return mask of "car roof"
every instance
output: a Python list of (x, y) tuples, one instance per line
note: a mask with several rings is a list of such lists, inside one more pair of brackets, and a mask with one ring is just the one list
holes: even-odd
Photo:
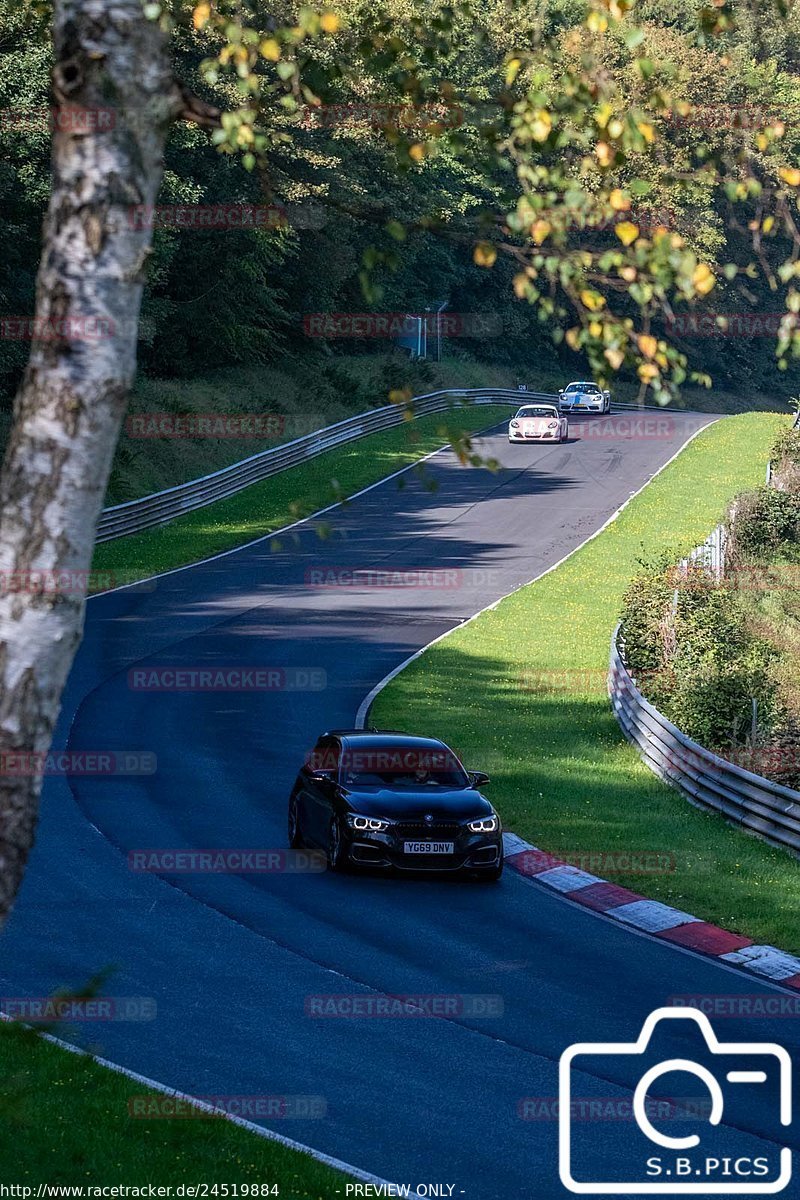
[(441, 740), (434, 738), (408, 734), (399, 731), (368, 729), (333, 729), (326, 732), (320, 736), (337, 737), (346, 740), (350, 743), (355, 742), (367, 746), (373, 745), (380, 746), (395, 745), (405, 747), (412, 745), (441, 748), (447, 748)]
[(569, 387), (580, 387), (589, 386), (598, 387), (595, 381), (575, 381), (567, 385)]

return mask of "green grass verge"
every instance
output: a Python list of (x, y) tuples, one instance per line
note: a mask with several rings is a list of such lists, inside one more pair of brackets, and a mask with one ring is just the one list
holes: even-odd
[(129, 1104), (144, 1095), (152, 1105), (163, 1105), (167, 1098), (103, 1067), (88, 1056), (72, 1054), (15, 1025), (0, 1025), (0, 1065), (3, 1081), (0, 1115), (0, 1167), (4, 1182), (25, 1185), (49, 1184), (174, 1185), (181, 1183), (278, 1184), (280, 1200), (317, 1200), (343, 1190), (348, 1177), (319, 1163), (308, 1156), (262, 1138), (221, 1118), (143, 1118), (130, 1116)]
[(334, 449), (251, 487), (225, 500), (179, 518), (161, 527), (98, 545), (92, 566), (95, 571), (109, 574), (118, 582), (127, 582), (199, 560), (274, 531), (307, 514), (315, 512), (341, 497), (350, 497), (363, 488), (412, 463), (448, 442), (448, 430), (470, 432), (484, 429), (509, 417), (510, 406), (457, 406), (444, 413), (428, 416)]
[(784, 417), (752, 413), (716, 423), (696, 438), (604, 532), (550, 574), (527, 586), (426, 652), (379, 694), (370, 717), (377, 726), (429, 731), (455, 746), (471, 769), (488, 769), (493, 779), (488, 791), (509, 829), (561, 857), (649, 851), (674, 856), (674, 869), (660, 874), (611, 874), (598, 866), (595, 873), (763, 942), (800, 952), (800, 869), (796, 860), (695, 807), (657, 779), (641, 762), (637, 754), (624, 740), (605, 696), (605, 678), (611, 638), (625, 587), (637, 568), (637, 558), (665, 548), (679, 553), (700, 542), (720, 519), (727, 501), (738, 491), (762, 482), (768, 450)]

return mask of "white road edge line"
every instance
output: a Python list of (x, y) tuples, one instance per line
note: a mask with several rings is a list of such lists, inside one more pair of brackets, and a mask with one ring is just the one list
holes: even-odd
[[(47, 1033), (38, 1033), (42, 1039), (71, 1053), (90, 1058), (99, 1065), (160, 1093), (191, 1104), (203, 1111), (212, 1113), (269, 1141), (275, 1142), (286, 1148), (304, 1153), (319, 1163), (342, 1172), (362, 1182), (388, 1186), (389, 1181), (358, 1168), (237, 1115), (229, 1113), (197, 1098), (177, 1090), (111, 1061), (97, 1056), (86, 1050)], [(0, 1020), (13, 1024), (18, 1023), (5, 1013), (0, 1012)], [(408, 1192), (409, 1200), (422, 1200), (417, 1192)], [(29, 1030), (35, 1027), (25, 1025)]]
[(554, 564), (528, 581), (519, 585), (480, 610), (451, 628), (416, 651), (391, 671), (372, 688), (359, 706), (353, 728), (360, 729), (365, 727), (368, 714), (373, 702), (383, 689), (407, 667), (418, 658), (457, 629), (461, 629), (487, 612), (497, 607), (502, 601), (523, 588), (530, 586), (561, 566), (570, 558), (602, 533), (646, 487), (680, 455), (697, 436), (723, 417), (712, 414), (708, 422), (698, 428), (661, 467), (656, 470), (640, 488), (633, 492), (615, 512), (593, 533)]

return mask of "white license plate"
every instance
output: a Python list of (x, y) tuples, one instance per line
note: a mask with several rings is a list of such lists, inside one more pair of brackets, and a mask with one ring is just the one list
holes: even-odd
[(404, 844), (404, 852), (407, 854), (421, 854), (450, 855), (454, 853), (454, 842), (424, 841), (406, 841)]

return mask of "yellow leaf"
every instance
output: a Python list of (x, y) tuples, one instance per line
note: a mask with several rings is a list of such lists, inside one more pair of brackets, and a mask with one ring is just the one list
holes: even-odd
[(197, 5), (193, 12), (193, 25), (196, 30), (202, 29), (209, 20), (211, 12), (211, 7), (209, 3), (204, 2)]
[(778, 172), (781, 179), (790, 186), (795, 187), (800, 186), (800, 168), (781, 167)]
[(605, 15), (593, 10), (589, 14), (586, 23), (590, 31), (596, 33), (604, 33), (608, 27), (608, 20)]
[(608, 125), (608, 133), (610, 137), (617, 139), (620, 137), (624, 129), (623, 123), (617, 118), (613, 118)]
[(249, 125), (242, 125), (237, 132), (237, 144), (241, 146), (251, 144), (254, 140), (254, 136), (253, 131)]
[(703, 263), (699, 263), (696, 267), (693, 273), (692, 280), (695, 290), (701, 295), (706, 295), (712, 290), (716, 282), (713, 274), (707, 264)]
[(273, 38), (263, 40), (260, 44), (259, 49), (262, 56), (269, 61), (276, 62), (281, 58), (281, 48), (277, 40)]
[(388, 398), (390, 403), (398, 405), (404, 404), (408, 404), (412, 398), (412, 394), (411, 389), (394, 389), (389, 391)]
[(599, 128), (604, 129), (607, 125), (612, 113), (612, 107), (606, 102), (605, 102), (599, 106), (595, 119)]
[(528, 277), (523, 271), (514, 276), (513, 283), (513, 289), (515, 294), (518, 299), (524, 299), (530, 284)]
[(478, 242), (475, 247), (473, 257), (476, 265), (488, 268), (492, 267), (497, 257), (497, 252), (494, 246), (487, 242)]
[(624, 221), (615, 227), (615, 233), (624, 246), (629, 246), (635, 241), (639, 234), (639, 227), (630, 221)]
[(589, 323), (589, 332), (592, 337), (599, 340), (603, 330), (603, 324), (599, 321), (593, 321)]
[(637, 270), (632, 266), (626, 266), (620, 269), (620, 275), (626, 282), (631, 283), (635, 281), (637, 277)]
[(506, 64), (506, 82), (507, 86), (511, 86), (516, 78), (519, 71), (522, 65), (522, 60), (518, 58), (513, 58)]
[(419, 143), (415, 143), (410, 146), (408, 152), (410, 158), (416, 162), (421, 162), (425, 157), (425, 148), (423, 144)]
[(638, 122), (637, 128), (647, 143), (653, 143), (655, 134), (653, 126), (646, 122)]
[(596, 144), (595, 152), (598, 160), (603, 167), (608, 166), (612, 159), (612, 151), (610, 146), (607, 142), (601, 141)]
[(549, 222), (543, 219), (539, 219), (531, 226), (531, 235), (535, 244), (540, 245), (544, 242), (549, 235), (552, 228)]
[(575, 327), (568, 329), (565, 335), (565, 339), (570, 348), (574, 350), (578, 349), (580, 344), (579, 333), (579, 329)]
[(639, 366), (638, 371), (639, 378), (644, 382), (648, 383), (659, 376), (658, 368), (653, 363), (644, 363)]
[(580, 294), (580, 299), (585, 308), (592, 312), (600, 311), (605, 305), (605, 299), (598, 293), (591, 289), (584, 289)]
[(625, 211), (631, 208), (631, 203), (629, 197), (619, 188), (614, 188), (610, 194), (609, 198), (609, 202), (612, 208), (616, 211)]
[(637, 344), (641, 353), (649, 358), (653, 358), (658, 348), (657, 340), (653, 335), (641, 334), (637, 336)]
[(546, 141), (550, 134), (552, 127), (552, 121), (550, 113), (546, 110), (538, 110), (534, 113), (531, 130), (534, 140), (540, 143)]
[(624, 353), (617, 348), (613, 348), (609, 347), (604, 350), (604, 356), (614, 370), (617, 370), (622, 364), (624, 360)]
[(320, 17), (320, 26), (324, 33), (329, 34), (336, 33), (339, 29), (341, 24), (339, 16), (334, 12), (327, 10), (322, 13)]

